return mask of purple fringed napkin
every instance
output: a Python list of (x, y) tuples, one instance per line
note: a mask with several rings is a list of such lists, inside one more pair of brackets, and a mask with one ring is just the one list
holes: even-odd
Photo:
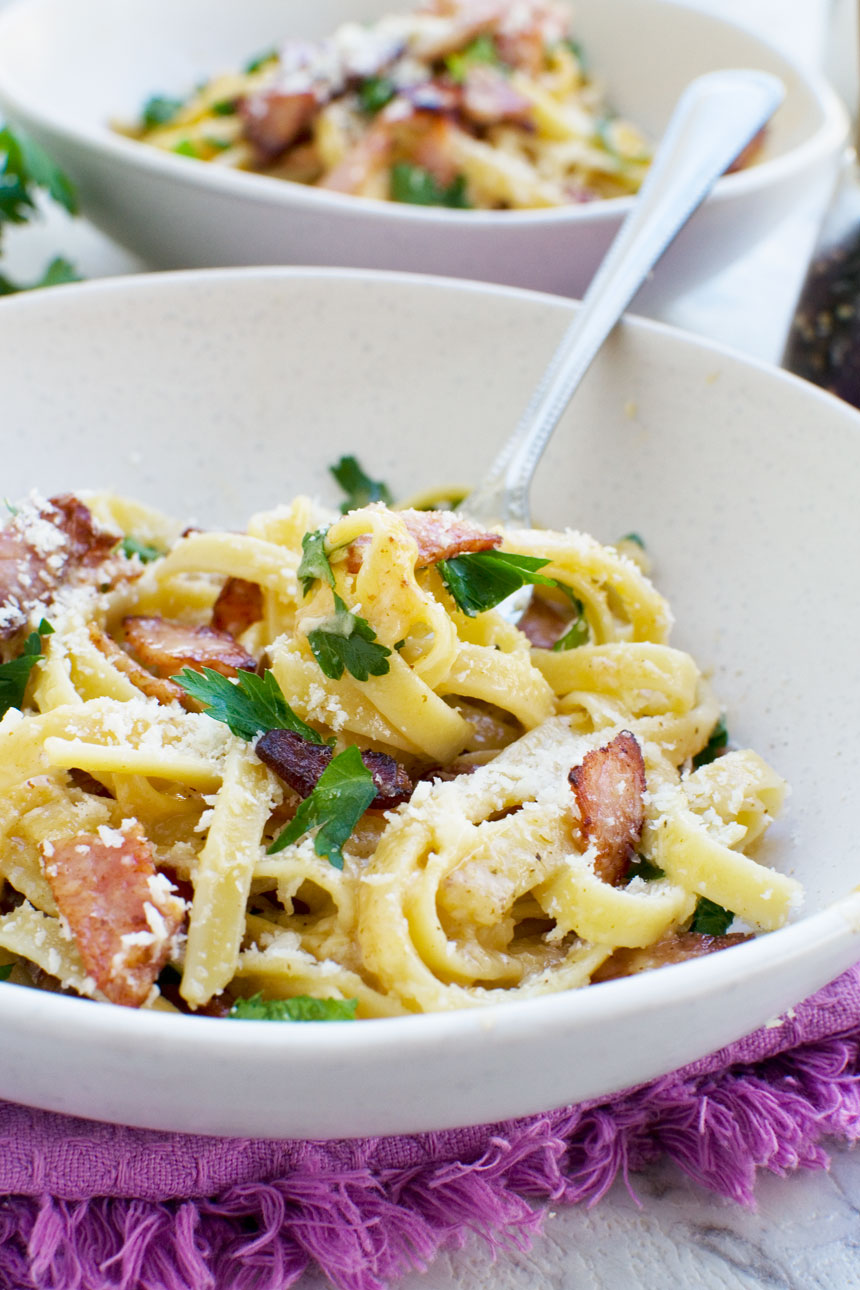
[(776, 1023), (682, 1070), (632, 1091), (522, 1120), (436, 1134), (332, 1143), (204, 1138), (122, 1128), (0, 1104), (0, 1288), (9, 1290), (285, 1290), (315, 1261), (341, 1290), (378, 1290), (411, 1268), (425, 1268), (443, 1246), (461, 1245), (470, 1231), (480, 1233), (493, 1247), (527, 1246), (542, 1218), (533, 1201), (596, 1202), (615, 1180), (666, 1154), (695, 1180), (740, 1203), (750, 1203), (758, 1167), (781, 1175), (800, 1167), (826, 1168), (823, 1138), (852, 1142), (860, 1139), (860, 964)]

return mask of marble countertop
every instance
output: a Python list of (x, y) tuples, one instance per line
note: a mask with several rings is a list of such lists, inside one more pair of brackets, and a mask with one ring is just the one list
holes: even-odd
[[(758, 1186), (758, 1209), (751, 1213), (705, 1192), (667, 1163), (632, 1178), (640, 1205), (620, 1183), (594, 1209), (558, 1208), (546, 1218), (545, 1231), (528, 1254), (513, 1253), (494, 1262), (477, 1239), (464, 1250), (441, 1256), (426, 1274), (405, 1277), (399, 1290), (473, 1290), (492, 1285), (495, 1290), (667, 1290), (860, 1290), (860, 1151), (837, 1150), (829, 1173), (803, 1171), (784, 1179), (763, 1175)], [(662, 312), (660, 320), (710, 336), (765, 361), (778, 361), (791, 312), (816, 233), (823, 198), (819, 193), (787, 220), (755, 253)], [(849, 0), (695, 0), (702, 5), (770, 32), (794, 57), (816, 62), (844, 47), (843, 30), (849, 30)], [(4, 267), (14, 276), (36, 275), (50, 257), (62, 252), (88, 277), (137, 272), (146, 266), (85, 223), (51, 212), (35, 230), (13, 231), (5, 243)], [(325, 1279), (309, 1275), (301, 1285), (309, 1290), (323, 1290)]]

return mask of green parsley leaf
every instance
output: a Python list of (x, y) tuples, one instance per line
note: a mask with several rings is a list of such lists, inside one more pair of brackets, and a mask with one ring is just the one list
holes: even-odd
[(371, 626), (365, 619), (352, 613), (341, 598), (334, 593), (335, 613), (324, 620), (319, 626), (308, 633), (308, 643), (323, 673), (331, 679), (340, 679), (345, 669), (358, 680), (366, 681), (369, 675), (379, 676), (387, 674), (391, 668), (388, 660), (391, 650), (379, 643)]
[(136, 555), (143, 563), (148, 563), (163, 557), (163, 552), (158, 548), (131, 535), (126, 535), (119, 544), (119, 551), (129, 559)]
[(170, 123), (184, 106), (184, 99), (158, 94), (150, 97), (144, 105), (141, 115), (142, 125), (147, 129), (152, 129)]
[(177, 155), (188, 157), (199, 160), (199, 156), (196, 144), (191, 139), (183, 139), (173, 146), (172, 152)]
[(461, 175), (457, 176), (448, 187), (441, 187), (431, 173), (422, 167), (405, 162), (398, 162), (391, 168), (390, 189), (390, 196), (393, 201), (410, 204), (436, 206), (464, 209), (470, 208), (471, 204), (468, 198), (465, 177)]
[(190, 695), (204, 705), (204, 709), (209, 716), (226, 724), (233, 734), (246, 740), (252, 740), (258, 733), (276, 729), (286, 729), (313, 743), (320, 744), (324, 742), (319, 733), (301, 719), (290, 707), (273, 673), (268, 669), (261, 678), (251, 671), (241, 670), (235, 683), (212, 669), (203, 667), (202, 673), (187, 667), (172, 677)]
[(583, 603), (573, 593), (570, 589), (556, 580), (556, 586), (568, 596), (574, 609), (574, 616), (566, 631), (552, 647), (554, 652), (562, 652), (588, 644), (590, 639), (590, 631)]
[(0, 965), (0, 982), (8, 981), (15, 966), (14, 962), (7, 964)]
[(234, 98), (221, 100), (212, 104), (212, 113), (218, 116), (228, 116), (236, 114), (238, 107), (238, 99)]
[(268, 63), (274, 60), (279, 56), (276, 48), (270, 48), (255, 56), (247, 62), (243, 70), (247, 74), (252, 74), (260, 70)]
[(395, 97), (396, 88), (393, 82), (387, 77), (374, 77), (366, 78), (358, 87), (358, 98), (361, 109), (368, 115), (374, 115), (387, 105)]
[(11, 708), (21, 708), (30, 674), (34, 666), (43, 657), (41, 636), (53, 634), (53, 627), (43, 619), (40, 623), (38, 629), (28, 635), (22, 653), (16, 658), (0, 666), (0, 717)]
[(487, 33), (482, 33), (463, 49), (447, 56), (444, 61), (446, 69), (453, 80), (458, 83), (463, 83), (470, 69), (477, 65), (489, 65), (501, 68), (506, 66), (501, 60), (493, 37)]
[(629, 542), (638, 545), (642, 550), (646, 550), (646, 544), (643, 538), (636, 532), (632, 531), (625, 534), (619, 539), (619, 543), (624, 542)]
[(56, 257), (48, 266), (40, 278), (33, 282), (24, 283), (16, 282), (4, 275), (0, 275), (0, 296), (9, 295), (61, 284), (80, 281), (80, 276), (70, 262), (61, 257)]
[(634, 877), (638, 877), (646, 881), (654, 881), (664, 877), (666, 872), (643, 855), (637, 855), (637, 859), (630, 865), (627, 875), (628, 881)]
[(371, 771), (365, 766), (358, 748), (352, 744), (332, 759), (309, 796), (302, 801), (292, 821), (268, 849), (269, 855), (278, 852), (314, 828), (318, 829), (314, 842), (314, 849), (317, 855), (326, 857), (335, 868), (342, 869), (344, 862), (341, 848), (377, 794)]
[(71, 214), (78, 212), (77, 199), (73, 185), (42, 147), (22, 131), (13, 131), (7, 127), (0, 130), (0, 156), (3, 160), (0, 170), (0, 220), (5, 216), (14, 222), (24, 222), (29, 216), (29, 210), (21, 211), (17, 217), (5, 209), (7, 200), (13, 205), (22, 201), (25, 207), (33, 208), (32, 188), (41, 189)]
[(724, 908), (704, 897), (700, 896), (697, 901), (692, 923), (689, 930), (696, 933), (715, 936), (720, 936), (725, 934), (735, 917), (734, 913)]
[(714, 761), (725, 751), (728, 741), (728, 731), (724, 718), (720, 717), (712, 730), (707, 743), (704, 747), (693, 759), (693, 767), (697, 769)]
[(333, 588), (336, 583), (325, 548), (325, 539), (329, 528), (325, 527), (304, 534), (302, 538), (302, 556), (297, 573), (302, 582), (304, 597), (308, 595), (314, 582), (319, 579)]
[(563, 38), (559, 43), (566, 47), (574, 56), (579, 64), (581, 72), (587, 71), (588, 65), (588, 58), (580, 42), (572, 38)]
[(358, 999), (317, 998), (303, 995), (286, 999), (266, 1000), (258, 993), (248, 998), (237, 999), (228, 1014), (228, 1018), (256, 1020), (305, 1022), (312, 1021), (346, 1021), (355, 1019)]
[(393, 497), (387, 485), (381, 481), (374, 480), (365, 473), (355, 456), (344, 456), (334, 465), (328, 469), (347, 496), (340, 509), (344, 514), (351, 510), (365, 506), (373, 502), (382, 502), (390, 506), (393, 502)]
[(536, 572), (549, 563), (549, 559), (519, 555), (491, 550), (460, 555), (437, 563), (437, 567), (445, 584), (461, 611), (472, 617), (494, 607), (523, 586), (529, 584), (556, 586), (555, 581)]

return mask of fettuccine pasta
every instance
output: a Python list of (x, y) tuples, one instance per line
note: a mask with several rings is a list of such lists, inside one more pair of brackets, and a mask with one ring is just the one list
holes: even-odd
[(642, 131), (612, 111), (570, 29), (570, 10), (552, 0), (429, 0), (413, 13), (388, 16), (369, 24), (347, 23), (316, 44), (295, 38), (250, 62), (243, 71), (214, 76), (183, 100), (154, 95), (144, 107), (140, 122), (122, 131), (154, 147), (213, 164), (254, 171), (336, 192), (423, 205), (488, 209), (549, 208), (637, 192), (650, 160), (651, 147)]
[[(797, 882), (755, 860), (754, 847), (780, 809), (785, 785), (753, 750), (716, 748), (720, 706), (691, 656), (669, 645), (671, 612), (644, 572), (642, 550), (631, 540), (609, 547), (578, 531), (483, 530), (450, 512), (395, 509), (376, 501), (334, 517), (305, 497), (252, 517), (244, 533), (188, 530), (120, 496), (65, 497), (25, 501), (0, 536), (0, 622), (7, 660), (0, 671), (0, 972), (9, 979), (130, 1006), (229, 1014), (244, 999), (343, 1002), (364, 1018), (457, 1008), (566, 990), (720, 949), (784, 923), (801, 897)], [(532, 601), (515, 625), (505, 610), (510, 589), (531, 587)]]

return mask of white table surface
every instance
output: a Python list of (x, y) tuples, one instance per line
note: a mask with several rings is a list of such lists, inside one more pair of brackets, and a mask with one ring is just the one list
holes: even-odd
[[(545, 1232), (529, 1253), (508, 1255), (493, 1263), (477, 1239), (463, 1250), (441, 1256), (427, 1273), (408, 1276), (398, 1285), (406, 1290), (669, 1290), (860, 1290), (860, 1151), (836, 1150), (830, 1173), (801, 1172), (785, 1179), (763, 1176), (758, 1188), (758, 1209), (753, 1214), (703, 1192), (670, 1165), (658, 1165), (633, 1179), (641, 1207), (619, 1183), (595, 1209), (559, 1208), (546, 1218)], [(659, 314), (663, 321), (707, 335), (766, 361), (778, 361), (790, 315), (816, 233), (822, 197), (815, 194), (754, 253)], [(842, 89), (850, 92), (851, 64), (844, 51), (853, 44), (850, 0), (697, 0), (698, 4), (768, 33), (793, 57), (816, 64), (827, 58)], [(36, 275), (50, 258), (62, 252), (88, 277), (136, 272), (147, 267), (85, 223), (49, 211), (38, 228), (12, 232), (5, 241), (4, 269), (14, 276)], [(309, 1273), (301, 1290), (322, 1290), (327, 1281)]]

